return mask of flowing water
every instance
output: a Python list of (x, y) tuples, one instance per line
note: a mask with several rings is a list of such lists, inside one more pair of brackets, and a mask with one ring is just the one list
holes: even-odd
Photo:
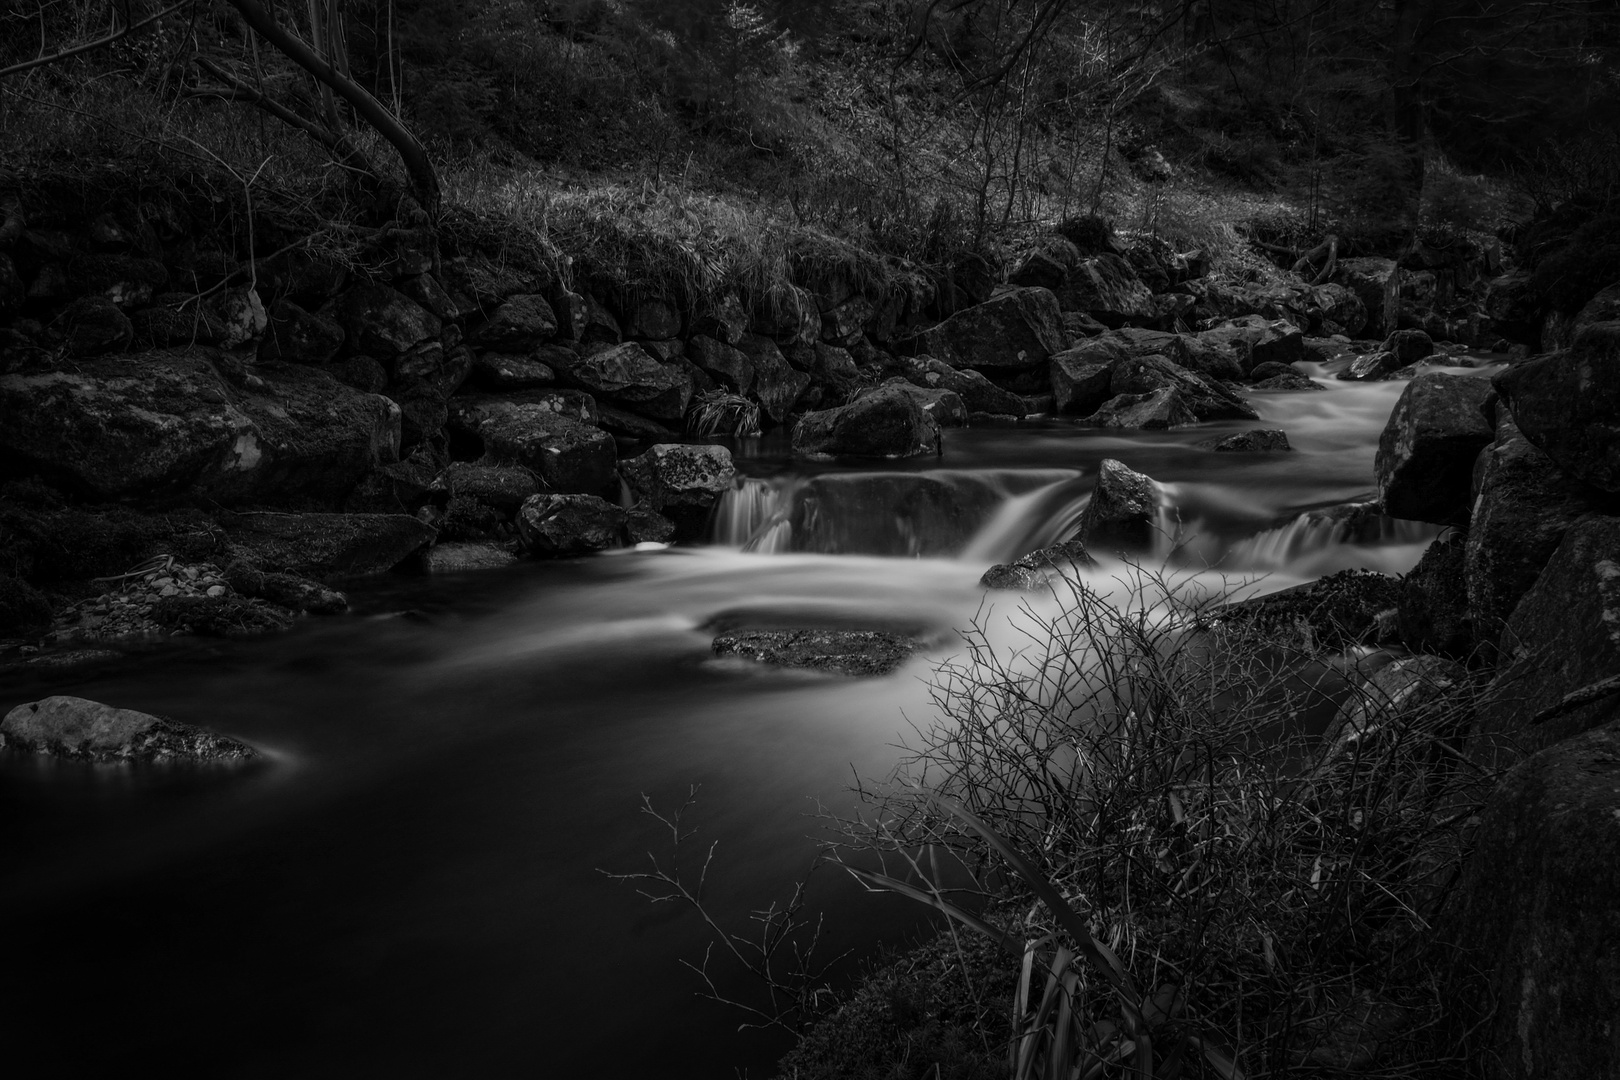
[[(0, 914), (8, 934), (0, 985), (7, 1059), (29, 1076), (80, 1075), (95, 1064), (159, 1060), (176, 1073), (227, 1077), (513, 1075), (765, 1076), (786, 1042), (778, 1035), (736, 1032), (740, 1017), (696, 996), (704, 930), (690, 910), (648, 902), (599, 872), (642, 869), (648, 849), (667, 856), (667, 830), (638, 810), (641, 793), (671, 812), (699, 785), (685, 867), (716, 843), (707, 894), (719, 916), (737, 923), (782, 894), (814, 854), (815, 802), (848, 811), (853, 776), (879, 776), (894, 764), (908, 721), (929, 717), (925, 678), (987, 598), (976, 582), (987, 566), (1072, 535), (1105, 456), (1157, 478), (1167, 499), (1159, 555), (1208, 583), (1266, 575), (1259, 588), (1282, 587), (1355, 565), (1399, 573), (1415, 563), (1433, 530), (1336, 508), (1370, 499), (1376, 438), (1404, 384), (1323, 381), (1329, 392), (1253, 395), (1265, 424), (1286, 430), (1294, 453), (1216, 454), (1196, 444), (1254, 424), (1224, 423), (1162, 433), (1104, 432), (1058, 423), (949, 431), (941, 457), (866, 468), (795, 461), (773, 440), (736, 447), (742, 477), (714, 513), (712, 545), (624, 553), (452, 578), (392, 578), (353, 589), (354, 614), (263, 641), (169, 645), (89, 669), (0, 675), (0, 710), (51, 693), (75, 694), (216, 727), (267, 750), (269, 762), (247, 772), (91, 766), (0, 754)], [(856, 682), (715, 661), (708, 644), (718, 630), (753, 625), (883, 626), (923, 636), (934, 648), (891, 677)], [(920, 924), (908, 901), (866, 895), (830, 874), (811, 890), (814, 904), (831, 908), (834, 949), (901, 938)], [(993, 610), (1014, 611), (1016, 594), (990, 594)], [(717, 967), (723, 991), (748, 989)]]

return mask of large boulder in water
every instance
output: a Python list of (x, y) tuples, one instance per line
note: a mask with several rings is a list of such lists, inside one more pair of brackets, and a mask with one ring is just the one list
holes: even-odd
[(1535, 754), (1512, 769), (1489, 797), (1474, 834), (1478, 840), (1449, 906), (1444, 939), (1458, 948), (1456, 1010), (1462, 1017), (1488, 1017), (1465, 1046), (1469, 1060), (1496, 1063), (1487, 1074), (1498, 1077), (1607, 1077), (1620, 1073), (1620, 905), (1620, 722), (1613, 722)]
[(1082, 541), (1070, 539), (1027, 554), (1012, 562), (993, 566), (981, 576), (980, 585), (988, 589), (1005, 590), (1032, 590), (1046, 587), (1055, 579), (1076, 568), (1094, 565), (1096, 561), (1091, 558)]
[(219, 522), (226, 534), (231, 555), (259, 571), (292, 573), (319, 580), (365, 576), (387, 572), (403, 563), (435, 538), (435, 530), (412, 516), (403, 514), (283, 513), (254, 511), (221, 515)]
[(1189, 371), (1163, 356), (1150, 355), (1127, 358), (1115, 364), (1111, 374), (1110, 387), (1114, 394), (1146, 394), (1163, 389), (1174, 389), (1192, 414), (1200, 420), (1235, 419), (1258, 419), (1258, 413), (1237, 394), (1218, 383)]
[(576, 494), (539, 494), (526, 500), (518, 513), (517, 522), (524, 545), (531, 554), (542, 557), (562, 557), (586, 554), (617, 546), (620, 542), (627, 520), (626, 510), (597, 496)]
[(1159, 487), (1150, 477), (1137, 472), (1115, 459), (1104, 459), (1101, 463), (1097, 486), (1080, 519), (1079, 536), (1087, 550), (1150, 550), (1161, 529), (1159, 525), (1162, 498)]
[(188, 724), (127, 709), (119, 709), (91, 700), (68, 696), (55, 696), (15, 706), (0, 722), (0, 748), (90, 761), (245, 761), (259, 756), (253, 748), (236, 740)]
[(712, 643), (713, 652), (720, 657), (733, 656), (773, 666), (801, 668), (857, 677), (887, 675), (901, 666), (922, 646), (918, 641), (888, 632), (814, 629), (740, 631), (717, 636)]
[(1066, 347), (1067, 340), (1057, 300), (1049, 290), (1031, 287), (1011, 289), (982, 303), (958, 312), (921, 335), (922, 350), (951, 366), (990, 369), (1028, 369), (1045, 363), (1050, 355)]
[(1595, 509), (1592, 490), (1567, 477), (1547, 455), (1521, 434), (1506, 408), (1499, 408), (1495, 442), (1480, 455), (1475, 467), (1477, 493), (1468, 530), (1465, 572), (1467, 599), (1484, 640), (1494, 641), (1508, 616), (1535, 581), (1570, 527), (1583, 515)]
[(620, 476), (650, 509), (679, 521), (683, 517), (702, 517), (733, 484), (735, 470), (730, 452), (725, 447), (713, 445), (656, 444), (639, 456), (619, 462)]
[(941, 440), (939, 425), (912, 396), (894, 387), (881, 387), (874, 392), (839, 408), (803, 414), (793, 429), (792, 442), (794, 450), (802, 453), (878, 457), (906, 457), (939, 452)]
[(1120, 394), (1107, 401), (1087, 419), (1090, 424), (1101, 427), (1129, 429), (1160, 430), (1197, 423), (1197, 418), (1174, 387), (1164, 387), (1146, 394)]
[(1375, 462), (1382, 511), (1392, 517), (1442, 524), (1466, 523), (1469, 514), (1473, 463), (1481, 450), (1491, 443), (1495, 432), (1483, 409), (1492, 387), (1483, 379), (1434, 373), (1414, 379), (1402, 393), (1381, 436)]
[(314, 367), (286, 363), (261, 364), (254, 380), (242, 388), (226, 380), (213, 361), (224, 357), (213, 349), (154, 351), (116, 359), (82, 361), (62, 370), (0, 376), (0, 447), (28, 466), (97, 497), (116, 500), (185, 494), (222, 502), (296, 500), (336, 503), (377, 465), (397, 459), (400, 440), (400, 410), (388, 398), (349, 389)]
[(559, 370), (559, 374), (572, 383), (636, 412), (661, 421), (681, 421), (693, 392), (692, 379), (679, 364), (662, 364), (634, 341), (597, 350), (581, 357)]
[(1523, 434), (1568, 474), (1605, 491), (1620, 494), (1620, 365), (1613, 351), (1604, 347), (1604, 331), (1614, 327), (1615, 340), (1620, 342), (1620, 323), (1600, 323), (1585, 328), (1572, 349), (1516, 364), (1495, 378), (1495, 385)]

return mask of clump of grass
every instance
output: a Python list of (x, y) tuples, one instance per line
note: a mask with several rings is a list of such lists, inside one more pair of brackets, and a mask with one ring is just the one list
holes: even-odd
[[(912, 895), (1001, 944), (1021, 970), (1013, 1023), (1000, 1037), (1015, 1076), (1170, 1076), (1201, 1059), (1217, 1073), (1323, 1074), (1350, 1067), (1375, 1075), (1442, 1074), (1460, 1063), (1429, 1036), (1444, 1011), (1428, 945), (1429, 920), (1467, 849), (1466, 824), (1484, 785), (1459, 765), (1455, 744), (1472, 711), (1467, 680), (1414, 711), (1400, 711), (1370, 687), (1336, 680), (1315, 656), (1238, 620), (1212, 618), (1214, 597), (1139, 571), (1122, 578), (1111, 597), (1074, 578), (1056, 584), (1057, 612), (1029, 604), (1014, 621), (1015, 645), (999, 644), (986, 618), (965, 631), (966, 655), (940, 665), (932, 683), (937, 720), (916, 730), (913, 751), (891, 782), (871, 791), (873, 814), (840, 824), (844, 854), (884, 860), (883, 872), (856, 871), (873, 885)], [(1333, 688), (1351, 704), (1336, 731), (1311, 722)], [(990, 903), (1024, 911), (1021, 924), (1006, 930), (975, 915)]]
[(715, 390), (699, 394), (694, 400), (687, 414), (686, 427), (688, 434), (701, 438), (758, 436), (761, 432), (761, 413), (759, 404), (741, 395), (721, 390)]
[(473, 228), (480, 219), (505, 229), (535, 252), (553, 256), (566, 276), (587, 284), (638, 295), (667, 297), (691, 311), (721, 294), (734, 293), (748, 306), (787, 285), (835, 277), (845, 279), (859, 291), (877, 295), (889, 286), (890, 270), (883, 260), (845, 240), (786, 219), (761, 202), (689, 190), (677, 184), (602, 184), (576, 189), (562, 188), (532, 170), (498, 170), (486, 165), (449, 174), (445, 181), (447, 199)]

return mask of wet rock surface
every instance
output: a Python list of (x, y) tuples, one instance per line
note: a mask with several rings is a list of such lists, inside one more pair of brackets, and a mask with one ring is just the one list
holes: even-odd
[(1402, 394), (1381, 437), (1375, 467), (1383, 512), (1393, 517), (1443, 524), (1466, 523), (1471, 506), (1471, 478), (1476, 456), (1494, 440), (1494, 425), (1483, 410), (1492, 387), (1482, 379), (1436, 373), (1414, 379)]
[(923, 644), (905, 636), (883, 631), (858, 630), (794, 629), (740, 631), (717, 636), (712, 643), (713, 652), (720, 657), (735, 657), (773, 666), (807, 669), (855, 677), (882, 676), (898, 670)]
[(1286, 433), (1277, 429), (1257, 429), (1234, 434), (1206, 444), (1209, 448), (1218, 452), (1282, 452), (1291, 450)]
[(1039, 549), (1009, 563), (993, 565), (980, 579), (980, 585), (988, 589), (1003, 590), (1034, 590), (1049, 586), (1055, 579), (1080, 567), (1092, 566), (1094, 562), (1080, 540), (1070, 540)]
[(1131, 469), (1116, 459), (1104, 459), (1100, 466), (1098, 483), (1080, 519), (1080, 539), (1087, 549), (1144, 551), (1152, 548), (1160, 535), (1159, 521), (1162, 499), (1158, 486), (1151, 478)]
[(0, 749), (91, 761), (170, 761), (243, 762), (259, 756), (256, 751), (245, 743), (189, 724), (76, 697), (58, 696), (18, 705), (0, 721)]
[(939, 452), (941, 438), (939, 424), (913, 397), (898, 388), (883, 387), (870, 394), (838, 408), (803, 414), (795, 427), (792, 436), (794, 450), (804, 453), (876, 457), (908, 457)]
[(517, 525), (526, 549), (532, 555), (549, 558), (582, 555), (619, 546), (627, 518), (625, 510), (597, 496), (580, 494), (539, 494), (531, 497), (524, 502), (517, 515)]

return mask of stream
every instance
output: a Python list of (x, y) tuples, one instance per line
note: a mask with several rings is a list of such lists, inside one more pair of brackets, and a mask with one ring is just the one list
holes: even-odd
[[(7, 1058), (43, 1063), (17, 1076), (84, 1075), (89, 1067), (152, 1061), (176, 1076), (766, 1076), (789, 1042), (778, 1033), (737, 1032), (741, 1016), (697, 995), (705, 931), (691, 910), (649, 902), (601, 872), (642, 870), (649, 850), (668, 856), (667, 832), (639, 810), (641, 794), (671, 812), (698, 786), (685, 868), (716, 843), (707, 894), (721, 919), (745, 928), (748, 913), (782, 897), (814, 856), (817, 802), (847, 813), (854, 776), (881, 777), (896, 761), (910, 721), (927, 720), (929, 666), (961, 648), (953, 630), (978, 617), (1015, 617), (1020, 594), (984, 592), (977, 580), (987, 567), (1072, 534), (1103, 458), (1114, 457), (1161, 482), (1170, 505), (1161, 555), (1199, 581), (1254, 581), (1268, 591), (1355, 566), (1404, 573), (1437, 530), (1369, 515), (1348, 522), (1311, 511), (1372, 499), (1376, 439), (1405, 383), (1337, 383), (1315, 368), (1326, 393), (1251, 393), (1264, 425), (1286, 430), (1293, 453), (1217, 454), (1197, 444), (1255, 423), (1215, 423), (1165, 432), (1113, 432), (1054, 422), (947, 431), (941, 457), (870, 466), (794, 461), (780, 437), (733, 447), (741, 476), (714, 514), (710, 545), (631, 551), (459, 577), (387, 577), (351, 589), (352, 614), (258, 641), (178, 641), (89, 668), (0, 676), (0, 711), (49, 694), (73, 694), (214, 727), (266, 750), (268, 762), (245, 772), (100, 766), (0, 754), (0, 915), (8, 934), (0, 985)], [(724, 628), (796, 625), (894, 628), (936, 644), (888, 678), (853, 681), (715, 661), (708, 644)], [(810, 897), (830, 913), (831, 947), (870, 956), (877, 941), (902, 942), (925, 926), (908, 900), (867, 896), (846, 879), (819, 872)], [(1105, 560), (1092, 574), (1101, 587), (1121, 567)], [(721, 970), (721, 989), (746, 995), (748, 986)]]

